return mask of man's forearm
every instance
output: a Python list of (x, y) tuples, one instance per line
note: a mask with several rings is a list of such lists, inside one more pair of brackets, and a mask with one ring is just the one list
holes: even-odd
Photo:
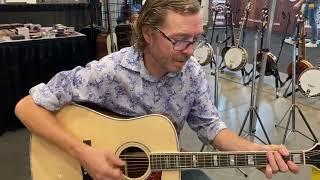
[(256, 151), (263, 150), (263, 148), (261, 146), (261, 145), (253, 143), (239, 136), (230, 130), (228, 129), (223, 129), (215, 138), (212, 143), (213, 146), (218, 149), (224, 151)]

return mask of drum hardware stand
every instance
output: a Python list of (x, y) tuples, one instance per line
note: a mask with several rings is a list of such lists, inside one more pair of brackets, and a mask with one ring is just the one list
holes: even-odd
[[(251, 100), (249, 109), (246, 114), (245, 118), (241, 126), (241, 128), (239, 132), (239, 136), (241, 136), (242, 132), (250, 114), (249, 127), (249, 129), (247, 133), (247, 136), (252, 136), (256, 138), (262, 142), (262, 143), (267, 144), (265, 142), (255, 135), (255, 131), (256, 131), (253, 126), (253, 117), (254, 113), (256, 115), (259, 122), (266, 138), (268, 143), (271, 144), (270, 140), (267, 134), (263, 124), (257, 111), (257, 107), (255, 105), (255, 81), (251, 81), (252, 84), (251, 89)], [(254, 56), (253, 61), (253, 69), (252, 73), (254, 78), (256, 75), (256, 63), (257, 58), (258, 57)], [(257, 48), (258, 34), (260, 33), (256, 33), (255, 38), (254, 49), (255, 53), (253, 54), (257, 54), (257, 52), (258, 46)], [(266, 56), (266, 53), (264, 53), (263, 56)]]
[[(291, 81), (292, 91), (292, 103), (289, 109), (288, 109), (283, 117), (278, 124), (275, 125), (275, 127), (279, 127), (285, 129), (285, 131), (283, 139), (282, 144), (285, 144), (285, 142), (291, 132), (296, 132), (302, 135), (315, 143), (319, 142), (318, 141), (310, 126), (302, 112), (298, 105), (297, 105), (295, 101), (296, 85), (296, 60), (298, 60), (298, 48), (299, 44), (296, 40), (293, 45), (293, 49), (292, 68), (292, 77)], [(307, 127), (313, 138), (314, 139), (312, 139), (296, 129), (296, 123), (295, 125), (296, 119), (296, 109), (297, 109), (304, 122)], [(288, 120), (285, 128), (280, 126), (284, 118), (285, 118), (289, 111), (290, 111), (288, 118)], [(292, 128), (289, 130), (289, 126), (291, 120), (292, 122)], [(298, 34), (299, 32), (299, 27), (297, 32)]]

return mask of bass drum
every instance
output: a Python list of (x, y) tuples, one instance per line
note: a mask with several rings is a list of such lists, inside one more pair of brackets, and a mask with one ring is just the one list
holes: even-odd
[(247, 50), (241, 47), (231, 47), (226, 53), (224, 59), (225, 66), (230, 70), (233, 71), (237, 71), (243, 68), (246, 64), (248, 59), (248, 55)]
[(214, 62), (213, 54), (213, 50), (212, 46), (208, 43), (206, 43), (203, 45), (198, 47), (194, 50), (193, 55), (198, 61), (201, 66), (205, 66), (212, 62), (213, 60)]
[(307, 97), (316, 97), (320, 96), (320, 72), (319, 68), (311, 68), (302, 72), (298, 80), (298, 88), (303, 95)]

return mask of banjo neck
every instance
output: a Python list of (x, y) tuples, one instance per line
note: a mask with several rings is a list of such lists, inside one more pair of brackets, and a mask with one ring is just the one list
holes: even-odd
[(249, 12), (251, 8), (252, 3), (249, 1), (246, 6), (245, 9), (244, 13), (244, 17), (240, 28), (240, 33), (237, 44), (235, 45), (238, 47), (242, 47), (243, 45), (242, 40), (243, 42), (244, 36), (244, 30), (246, 27), (247, 21), (249, 14)]
[(301, 55), (299, 59), (300, 60), (307, 60), (306, 55), (305, 39), (306, 35), (305, 30), (305, 22), (303, 18), (300, 23), (301, 30), (300, 35), (300, 42), (299, 40), (300, 48)]

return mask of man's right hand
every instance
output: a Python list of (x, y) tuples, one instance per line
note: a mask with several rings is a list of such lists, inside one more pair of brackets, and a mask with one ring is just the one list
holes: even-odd
[(79, 153), (79, 157), (77, 158), (81, 161), (80, 162), (83, 167), (89, 174), (94, 180), (121, 180), (122, 178), (122, 173), (120, 169), (120, 167), (124, 166), (125, 162), (120, 159), (110, 151), (105, 151), (99, 150), (89, 146), (85, 145), (86, 147), (82, 149), (81, 153)]

